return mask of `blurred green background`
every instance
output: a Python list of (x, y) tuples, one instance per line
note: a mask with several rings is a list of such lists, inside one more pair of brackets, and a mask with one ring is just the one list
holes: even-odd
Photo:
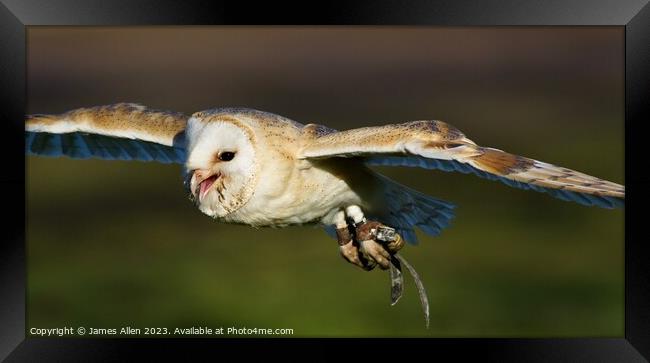
[[(438, 239), (419, 233), (420, 245), (406, 247), (402, 252), (418, 270), (429, 292), (432, 327), (425, 329), (416, 290), (408, 276), (405, 297), (394, 307), (389, 306), (389, 281), (386, 271), (363, 272), (340, 259), (336, 243), (319, 228), (256, 229), (215, 223), (193, 207), (184, 194), (179, 166), (150, 163), (27, 157), (28, 327), (156, 327), (225, 326), (294, 329), (295, 336), (327, 337), (352, 336), (515, 337), (623, 336), (623, 211), (585, 207), (466, 175), (405, 168), (381, 168), (382, 172), (418, 190), (457, 203), (457, 217)], [(624, 138), (623, 119), (623, 27), (500, 28), (334, 27), (28, 27), (28, 113), (57, 113), (79, 107), (127, 101), (188, 113), (217, 106), (245, 106), (277, 113), (303, 123), (316, 122), (340, 129), (421, 119), (442, 119), (459, 128), (479, 144), (495, 147), (623, 183)]]

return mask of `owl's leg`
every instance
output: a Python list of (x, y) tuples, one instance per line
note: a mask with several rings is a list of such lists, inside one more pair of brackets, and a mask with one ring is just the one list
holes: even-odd
[(381, 244), (376, 241), (376, 235), (377, 227), (382, 226), (381, 223), (372, 221), (368, 222), (365, 217), (363, 212), (359, 206), (351, 205), (346, 208), (346, 215), (353, 220), (355, 228), (355, 234), (356, 240), (359, 242), (361, 254), (369, 260), (375, 261), (380, 267), (380, 268), (385, 270), (390, 268), (391, 259), (390, 252)]
[(338, 211), (334, 218), (340, 253), (345, 260), (368, 271), (372, 270), (375, 266), (375, 262), (368, 259), (359, 252), (359, 244), (354, 237), (353, 232), (347, 222), (345, 213), (342, 211)]

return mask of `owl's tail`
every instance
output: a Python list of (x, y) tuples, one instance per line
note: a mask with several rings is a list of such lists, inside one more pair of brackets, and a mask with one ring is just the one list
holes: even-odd
[(376, 175), (384, 186), (384, 200), (386, 207), (383, 212), (376, 215), (369, 214), (369, 219), (375, 219), (391, 227), (395, 228), (402, 237), (408, 242), (412, 244), (417, 244), (417, 238), (414, 229), (418, 227), (427, 234), (433, 236), (439, 235), (443, 229), (447, 227), (454, 216), (454, 211), (455, 205), (449, 202), (431, 197), (393, 181), (387, 177), (377, 173)]

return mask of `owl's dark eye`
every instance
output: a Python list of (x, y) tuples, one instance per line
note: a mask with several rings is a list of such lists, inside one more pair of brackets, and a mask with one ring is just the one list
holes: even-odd
[(219, 152), (218, 158), (219, 156), (219, 160), (224, 161), (228, 161), (232, 160), (235, 156), (235, 152), (225, 151), (220, 153)]

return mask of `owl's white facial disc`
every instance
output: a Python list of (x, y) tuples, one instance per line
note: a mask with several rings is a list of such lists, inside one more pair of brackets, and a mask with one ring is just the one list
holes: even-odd
[(188, 126), (186, 132), (188, 139), (188, 158), (186, 164), (186, 170), (191, 178), (189, 186), (192, 197), (201, 211), (214, 218), (224, 217), (242, 207), (251, 198), (256, 182), (256, 173), (257, 167), (255, 157), (254, 135), (251, 129), (231, 118), (222, 120), (218, 118), (208, 120), (193, 117), (188, 120)]

